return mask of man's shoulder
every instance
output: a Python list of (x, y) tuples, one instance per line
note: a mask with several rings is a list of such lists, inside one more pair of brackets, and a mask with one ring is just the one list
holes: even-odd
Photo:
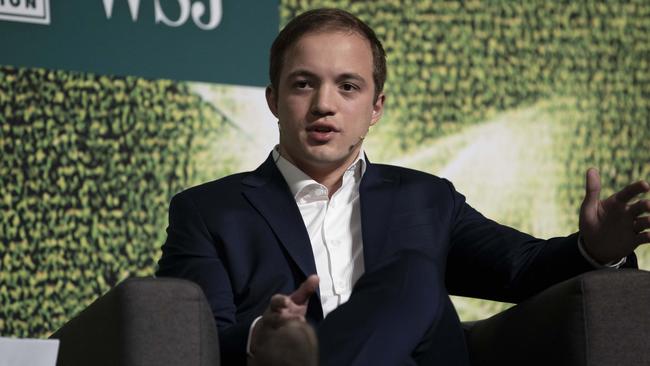
[(230, 197), (241, 191), (241, 181), (247, 176), (251, 174), (251, 172), (241, 172), (226, 176), (207, 182), (196, 185), (185, 189), (175, 195), (177, 197), (190, 197), (195, 200), (202, 200), (213, 196)]
[(389, 182), (385, 187), (392, 187), (391, 190), (400, 206), (403, 206), (402, 210), (416, 210), (435, 207), (445, 210), (455, 203), (461, 197), (455, 189), (452, 183), (446, 179), (426, 172), (394, 165), (378, 164), (373, 164), (381, 180)]
[(445, 198), (455, 199), (457, 193), (452, 183), (447, 179), (425, 172), (400, 166), (384, 164), (373, 164), (375, 169), (379, 172), (379, 176), (383, 179), (387, 179), (393, 181), (398, 182), (399, 193), (409, 195), (415, 195), (422, 198), (431, 197), (439, 200)]
[(414, 183), (418, 182), (432, 184), (441, 184), (448, 185), (449, 181), (444, 178), (439, 177), (430, 173), (401, 166), (386, 164), (373, 163), (374, 167), (379, 170), (381, 175), (397, 177), (402, 183), (406, 183), (410, 182)]

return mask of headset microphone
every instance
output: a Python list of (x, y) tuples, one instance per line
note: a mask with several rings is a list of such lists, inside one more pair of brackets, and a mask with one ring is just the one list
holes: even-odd
[(357, 142), (350, 146), (350, 151), (351, 151), (363, 142), (365, 138), (367, 133), (366, 131), (366, 134), (362, 135), (358, 137), (359, 140)]

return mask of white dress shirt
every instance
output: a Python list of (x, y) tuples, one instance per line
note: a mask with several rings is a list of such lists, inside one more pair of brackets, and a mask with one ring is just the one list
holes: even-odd
[[(363, 151), (359, 155), (344, 173), (341, 186), (330, 198), (327, 187), (315, 181), (279, 154), (277, 147), (272, 152), (275, 163), (288, 185), (296, 201), (309, 236), (319, 279), (320, 298), (324, 317), (349, 299), (353, 286), (364, 272), (364, 267), (359, 194), (359, 185), (366, 168)], [(253, 357), (250, 351), (252, 332), (261, 315), (251, 323), (246, 348), (249, 357)]]
[(344, 173), (340, 188), (329, 198), (328, 188), (308, 176), (274, 150), (273, 157), (276, 165), (288, 184), (298, 207), (309, 236), (319, 279), (320, 298), (324, 316), (349, 299), (352, 288), (364, 271), (363, 250), (359, 196), (359, 185), (366, 168), (362, 152)]

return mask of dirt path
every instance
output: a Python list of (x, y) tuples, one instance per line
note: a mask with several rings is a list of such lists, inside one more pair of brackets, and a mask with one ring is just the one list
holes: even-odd
[(513, 226), (537, 236), (545, 237), (562, 234), (566, 229), (562, 214), (564, 207), (558, 207), (557, 196), (558, 178), (565, 175), (563, 163), (555, 143), (566, 128), (555, 122), (545, 109), (533, 106), (528, 108), (503, 113), (495, 118), (453, 135), (442, 138), (414, 153), (394, 161), (392, 163), (430, 172), (451, 180), (459, 191), (465, 194), (469, 203), (487, 216), (503, 223)]
[[(562, 134), (566, 134), (568, 126), (564, 126), (545, 108), (534, 106), (504, 113), (491, 120), (466, 129), (460, 133), (442, 138), (414, 153), (397, 160), (392, 163), (430, 172), (451, 180), (459, 191), (465, 194), (469, 203), (487, 216), (501, 223), (512, 226), (539, 237), (548, 237), (567, 234), (576, 228), (567, 228), (566, 209), (563, 202), (558, 202), (557, 190), (561, 179), (566, 173), (562, 156), (566, 153), (560, 143)], [(451, 297), (462, 320), (484, 319), (507, 308), (508, 304), (468, 298)]]

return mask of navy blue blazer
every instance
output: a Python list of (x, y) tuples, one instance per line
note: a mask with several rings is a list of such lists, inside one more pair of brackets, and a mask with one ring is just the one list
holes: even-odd
[[(317, 273), (309, 237), (298, 208), (287, 184), (270, 156), (256, 171), (237, 174), (191, 188), (176, 195), (170, 203), (168, 234), (159, 263), (158, 276), (171, 276), (192, 280), (202, 287), (211, 306), (218, 326), (222, 359), (236, 363), (244, 363), (246, 342), (251, 322), (264, 311), (272, 294), (293, 292), (308, 275)], [(365, 269), (370, 272), (383, 258), (403, 249), (418, 250), (434, 258), (451, 294), (513, 302), (517, 302), (555, 283), (592, 269), (578, 251), (575, 234), (567, 237), (541, 240), (489, 220), (469, 206), (449, 181), (422, 172), (394, 166), (368, 163), (360, 185), (360, 201)], [(307, 319), (316, 324), (324, 317), (316, 294), (309, 303)]]

